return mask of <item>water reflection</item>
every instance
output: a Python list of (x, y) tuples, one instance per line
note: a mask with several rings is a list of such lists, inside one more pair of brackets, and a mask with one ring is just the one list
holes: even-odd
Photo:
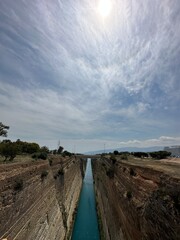
[(95, 204), (94, 188), (93, 184), (93, 180), (91, 163), (91, 159), (88, 159), (87, 164), (87, 166), (84, 180), (80, 197), (79, 205), (74, 227), (72, 236), (72, 240), (99, 240), (99, 234), (97, 216)]

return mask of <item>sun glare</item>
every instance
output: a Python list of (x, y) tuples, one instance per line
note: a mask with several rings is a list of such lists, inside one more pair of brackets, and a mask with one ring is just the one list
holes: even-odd
[(99, 0), (98, 9), (99, 12), (102, 17), (106, 17), (110, 14), (112, 6), (111, 0)]

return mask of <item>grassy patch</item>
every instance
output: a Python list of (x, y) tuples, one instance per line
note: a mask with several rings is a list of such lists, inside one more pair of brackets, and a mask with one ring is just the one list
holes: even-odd
[(23, 155), (17, 155), (13, 161), (8, 161), (4, 162), (4, 157), (0, 156), (0, 164), (4, 164), (5, 163), (10, 164), (16, 162), (14, 163), (19, 162), (32, 162), (32, 158), (31, 155), (27, 154), (28, 155), (25, 154)]

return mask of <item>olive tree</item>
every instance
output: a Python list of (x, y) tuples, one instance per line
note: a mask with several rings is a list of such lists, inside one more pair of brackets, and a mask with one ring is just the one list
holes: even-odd
[(1, 121), (0, 124), (0, 136), (5, 137), (7, 137), (7, 131), (9, 128), (9, 126), (4, 125)]

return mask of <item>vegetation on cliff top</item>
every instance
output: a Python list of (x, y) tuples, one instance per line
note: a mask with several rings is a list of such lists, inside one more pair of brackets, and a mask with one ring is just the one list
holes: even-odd
[(7, 137), (7, 131), (9, 128), (9, 126), (4, 125), (1, 121), (0, 124), (0, 136), (5, 137)]
[(22, 141), (19, 139), (13, 142), (10, 140), (9, 140), (6, 139), (1, 142), (0, 143), (0, 154), (2, 157), (3, 158), (2, 161), (7, 162), (12, 162), (18, 154), (18, 156), (22, 155), (25, 156), (29, 155), (32, 159), (36, 160), (40, 159), (45, 160), (48, 158), (48, 154), (57, 154), (62, 156), (63, 157), (70, 156), (73, 154), (69, 152), (65, 150), (64, 152), (63, 149), (65, 149), (61, 146), (59, 146), (58, 150), (48, 150), (50, 149), (46, 146), (44, 146), (40, 147), (38, 143), (31, 142), (33, 143)]
[[(32, 158), (36, 160), (39, 159), (46, 160), (48, 156), (49, 152), (51, 154), (59, 154), (63, 156), (63, 157), (70, 156), (73, 154), (69, 152), (65, 150), (66, 151), (62, 151), (65, 149), (63, 147), (59, 145), (57, 150), (48, 150), (50, 149), (46, 146), (44, 146), (40, 147), (39, 144), (34, 142), (30, 143), (25, 141), (21, 141), (20, 139), (16, 139), (18, 140), (13, 142), (11, 140), (7, 140), (7, 139), (0, 142), (0, 155), (4, 158), (3, 161), (6, 162), (8, 161), (11, 162), (14, 160), (17, 155), (22, 155), (24, 156), (31, 155)], [(5, 137), (7, 137), (7, 131), (9, 128), (9, 126), (4, 125), (1, 121), (0, 124), (0, 136)]]
[(162, 151), (148, 152), (119, 152), (116, 150), (112, 153), (106, 153), (108, 154), (103, 153), (102, 156), (103, 157), (108, 156), (106, 157), (110, 156), (110, 158), (113, 162), (113, 159), (116, 159), (114, 158), (120, 156), (120, 159), (124, 160), (128, 160), (128, 157), (143, 158), (150, 158), (159, 160), (161, 159), (165, 159), (171, 156), (171, 153), (166, 151)]

